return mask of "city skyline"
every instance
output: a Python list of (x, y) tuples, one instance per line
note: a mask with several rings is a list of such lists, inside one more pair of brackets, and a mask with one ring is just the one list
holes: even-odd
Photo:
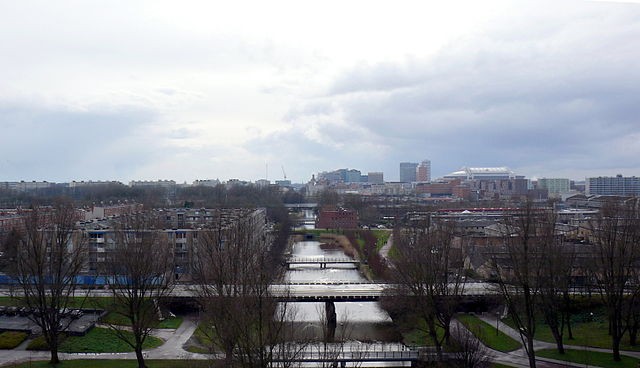
[(567, 178), (578, 181), (593, 176), (640, 175), (640, 74), (636, 65), (640, 55), (640, 4), (605, 2), (520, 2), (498, 1), (443, 4), (364, 2), (240, 2), (236, 3), (132, 1), (101, 6), (95, 3), (64, 1), (44, 4), (30, 0), (0, 4), (0, 45), (5, 51), (0, 62), (0, 181), (156, 180), (238, 179), (255, 181), (267, 177), (272, 181), (286, 177), (294, 182), (307, 182), (314, 173), (348, 167), (366, 172), (383, 172), (385, 181), (399, 181), (398, 163), (432, 160), (431, 177), (436, 178), (463, 167), (507, 166), (527, 178)]

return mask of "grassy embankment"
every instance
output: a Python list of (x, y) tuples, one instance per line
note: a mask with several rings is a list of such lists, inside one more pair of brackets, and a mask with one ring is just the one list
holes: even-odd
[[(610, 335), (608, 333), (608, 323), (605, 312), (603, 307), (597, 303), (589, 300), (576, 300), (575, 310), (579, 310), (579, 313), (575, 313), (571, 319), (572, 323), (571, 325), (574, 339), (569, 339), (566, 329), (563, 335), (563, 341), (565, 345), (586, 346), (609, 349), (612, 347)], [(538, 340), (552, 343), (556, 343), (548, 326), (544, 321), (542, 317), (538, 316), (537, 321), (535, 338)], [(620, 350), (636, 351), (640, 351), (640, 346), (633, 346), (629, 344), (629, 339), (628, 334), (625, 334), (621, 342)], [(508, 318), (503, 321), (515, 329), (515, 325), (511, 319)]]
[(615, 362), (611, 353), (596, 352), (585, 350), (565, 350), (565, 354), (559, 354), (555, 349), (546, 349), (535, 352), (537, 356), (542, 357), (566, 361), (593, 366), (608, 368), (635, 368), (640, 364), (640, 360), (638, 359), (626, 356), (622, 356), (622, 360), (619, 362)]
[(496, 330), (495, 326), (492, 326), (473, 315), (463, 314), (456, 317), (461, 323), (479, 339), (481, 340), (483, 344), (497, 351), (508, 352), (521, 348), (521, 343), (515, 340), (501, 331)]
[[(60, 346), (60, 352), (73, 353), (107, 353), (130, 352), (134, 350), (123, 341), (117, 338), (109, 329), (95, 327), (84, 336), (69, 336), (64, 338)], [(46, 343), (43, 337), (39, 337), (32, 340), (28, 345), (27, 350), (48, 350)], [(150, 349), (162, 345), (162, 340), (152, 336), (148, 336), (145, 341), (142, 349)], [(132, 336), (132, 333), (124, 332), (126, 333)]]

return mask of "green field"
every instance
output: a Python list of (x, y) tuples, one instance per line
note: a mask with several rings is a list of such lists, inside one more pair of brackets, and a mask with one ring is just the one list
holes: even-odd
[[(435, 342), (433, 340), (429, 335), (427, 331), (426, 323), (421, 319), (416, 319), (412, 324), (412, 329), (402, 332), (403, 342), (404, 344), (412, 346), (435, 346)], [(436, 329), (438, 337), (441, 338), (444, 334), (444, 330), (438, 326)]]
[(0, 349), (13, 349), (19, 345), (28, 338), (28, 334), (24, 332), (6, 331), (0, 334)]
[(391, 231), (387, 230), (381, 230), (377, 229), (375, 230), (371, 230), (375, 236), (377, 240), (376, 241), (376, 250), (379, 251), (386, 243), (391, 234)]
[[(64, 338), (60, 346), (60, 351), (68, 353), (107, 353), (130, 352), (134, 350), (123, 341), (117, 338), (112, 330), (104, 328), (94, 328), (84, 336), (71, 336)], [(42, 336), (31, 341), (27, 349), (30, 350), (47, 350), (47, 347)], [(150, 336), (146, 338), (143, 348), (148, 349), (154, 348), (162, 345), (163, 340)], [(132, 336), (131, 332), (127, 334)]]
[[(608, 323), (606, 317), (603, 316), (603, 312), (599, 309), (595, 309), (594, 315), (586, 315), (589, 311), (582, 311), (582, 314), (572, 318), (572, 329), (574, 339), (570, 340), (565, 328), (563, 339), (564, 344), (569, 345), (586, 346), (611, 349), (611, 338), (608, 332)], [(542, 341), (556, 343), (547, 324), (540, 318), (538, 318), (536, 328), (535, 339)], [(640, 346), (633, 346), (629, 345), (629, 341), (628, 334), (625, 334), (621, 342), (620, 350), (640, 351)], [(513, 327), (514, 323), (507, 319), (505, 322)]]
[[(130, 325), (130, 321), (125, 317), (120, 314), (113, 312), (111, 312), (102, 318), (102, 322), (113, 325), (127, 326)], [(182, 317), (170, 317), (160, 321), (159, 321), (157, 326), (154, 326), (154, 328), (165, 329), (177, 329), (182, 322)]]
[(520, 348), (522, 344), (500, 331), (497, 332), (495, 326), (492, 326), (473, 315), (464, 314), (456, 317), (470, 331), (487, 346), (495, 350), (506, 352), (512, 351)]
[(565, 354), (560, 354), (554, 349), (544, 349), (536, 352), (536, 356), (572, 362), (582, 364), (607, 368), (636, 368), (640, 362), (640, 360), (638, 359), (626, 356), (622, 356), (622, 360), (619, 362), (615, 362), (611, 353), (594, 352), (585, 350), (565, 350)]

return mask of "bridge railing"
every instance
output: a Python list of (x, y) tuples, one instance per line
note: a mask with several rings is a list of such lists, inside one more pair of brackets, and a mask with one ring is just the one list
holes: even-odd
[(361, 261), (346, 257), (293, 257), (288, 259), (283, 262), (291, 264), (294, 263), (310, 263), (308, 264), (315, 263), (359, 263)]
[(414, 361), (419, 359), (419, 352), (414, 350), (396, 351), (346, 351), (334, 352), (330, 351), (305, 351), (295, 356), (289, 356), (285, 353), (274, 357), (273, 361), (285, 361), (312, 362), (363, 362), (368, 361), (372, 362), (376, 361), (380, 362), (385, 361)]

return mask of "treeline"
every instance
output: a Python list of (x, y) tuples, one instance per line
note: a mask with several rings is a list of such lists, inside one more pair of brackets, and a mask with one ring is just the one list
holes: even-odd
[(215, 187), (199, 186), (181, 188), (177, 187), (172, 188), (157, 186), (133, 187), (119, 183), (110, 183), (101, 185), (76, 187), (72, 188), (60, 185), (24, 192), (6, 189), (0, 189), (0, 205), (5, 208), (20, 207), (26, 207), (34, 204), (51, 205), (60, 197), (70, 198), (78, 205), (106, 205), (119, 202), (130, 201), (144, 204), (146, 208), (169, 207), (205, 207), (209, 208), (226, 207), (265, 207), (285, 203), (300, 203), (304, 201), (304, 196), (298, 192), (292, 191), (281, 192), (278, 187), (259, 187), (251, 185), (227, 187), (221, 184)]

